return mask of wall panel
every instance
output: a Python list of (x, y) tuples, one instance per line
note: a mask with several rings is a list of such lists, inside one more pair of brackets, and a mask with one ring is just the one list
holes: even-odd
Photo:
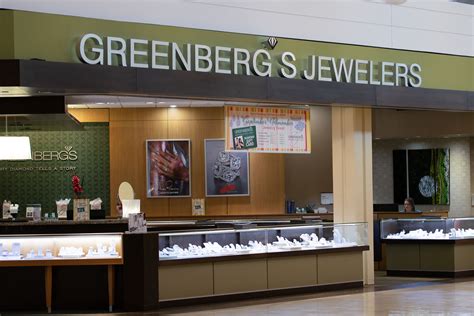
[[(111, 182), (110, 189), (112, 205), (115, 205), (115, 199), (119, 184), (123, 181), (129, 181), (134, 188), (137, 198), (141, 199), (142, 210), (146, 212), (148, 217), (171, 216), (191, 216), (191, 198), (146, 198), (146, 157), (145, 140), (162, 138), (175, 139), (191, 139), (191, 193), (193, 198), (205, 198), (204, 138), (224, 138), (224, 117), (223, 108), (188, 108), (166, 109), (161, 108), (131, 109), (110, 109), (110, 148)], [(250, 197), (206, 198), (206, 215), (283, 214), (284, 210), (285, 189), (284, 156), (279, 154), (250, 154)], [(115, 214), (114, 207), (110, 214)]]
[(250, 168), (250, 197), (245, 197), (229, 198), (228, 203), (228, 209), (229, 215), (250, 214), (274, 214), (283, 213), (285, 197), (285, 162), (283, 154), (250, 154), (250, 158), (249, 162)]
[[(111, 173), (110, 182), (111, 198), (116, 197), (120, 183), (124, 181), (128, 182), (133, 186), (136, 198), (141, 200), (141, 208), (149, 216), (168, 216), (169, 212), (168, 199), (150, 199), (146, 198), (146, 162), (145, 157), (146, 153), (145, 144), (145, 139), (162, 138), (168, 138), (167, 121), (110, 121), (110, 159)], [(115, 214), (115, 209), (112, 209), (111, 215)], [(120, 110), (112, 110), (111, 114), (115, 112)]]

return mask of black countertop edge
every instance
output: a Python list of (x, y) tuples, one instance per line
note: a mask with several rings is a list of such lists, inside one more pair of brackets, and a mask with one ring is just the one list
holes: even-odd
[(127, 224), (129, 219), (98, 219), (96, 220), (86, 220), (82, 221), (66, 220), (54, 220), (32, 221), (18, 221), (12, 220), (4, 221), (0, 221), (0, 227), (3, 226), (45, 226), (78, 225), (87, 225), (108, 224), (106, 225), (115, 224)]
[(244, 260), (259, 259), (272, 258), (294, 256), (298, 256), (318, 254), (334, 253), (353, 252), (366, 251), (371, 248), (367, 245), (365, 246), (342, 247), (330, 248), (325, 248), (309, 250), (297, 250), (289, 251), (275, 252), (252, 254), (233, 255), (227, 256), (205, 257), (186, 259), (179, 259), (159, 260), (159, 266), (171, 266), (184, 264), (203, 263), (229, 261)]

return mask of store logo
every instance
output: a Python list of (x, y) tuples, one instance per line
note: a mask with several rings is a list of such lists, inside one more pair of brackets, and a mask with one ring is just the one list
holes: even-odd
[(73, 150), (73, 146), (66, 146), (65, 145), (64, 150), (58, 151), (34, 151), (32, 156), (34, 161), (75, 161), (78, 159), (78, 155), (76, 150)]
[(273, 50), (276, 46), (278, 43), (278, 42), (277, 38), (273, 37), (269, 37), (266, 42), (267, 45), (269, 49)]

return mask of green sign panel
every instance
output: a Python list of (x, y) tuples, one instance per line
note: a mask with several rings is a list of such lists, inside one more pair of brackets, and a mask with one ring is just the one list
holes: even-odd
[(249, 127), (237, 128), (233, 129), (232, 132), (233, 139), (234, 149), (238, 150), (240, 149), (244, 150), (247, 149), (256, 148), (257, 146), (256, 126), (249, 126)]
[[(72, 176), (77, 174), (83, 181), (84, 191), (83, 196), (92, 200), (99, 197), (103, 200), (102, 208), (109, 212), (110, 202), (109, 131), (108, 123), (84, 123), (84, 131), (36, 131), (9, 133), (13, 136), (29, 136), (32, 149), (32, 160), (26, 161), (0, 161), (0, 201), (7, 200), (20, 205), (19, 217), (24, 216), (26, 204), (41, 204), (43, 212), (51, 212), (56, 210), (56, 200), (67, 198), (73, 199)], [(72, 199), (68, 207), (72, 209)]]
[(381, 48), (281, 38), (273, 49), (264, 49), (262, 44), (269, 41), (268, 36), (264, 36), (125, 22), (19, 11), (0, 10), (0, 59), (28, 59), (35, 58), (53, 61), (75, 63), (86, 63), (181, 71), (213, 72), (234, 75), (252, 75), (291, 78), (301, 80), (315, 80), (396, 86), (408, 86), (439, 89), (474, 91), (474, 58), (465, 56), (457, 56)]

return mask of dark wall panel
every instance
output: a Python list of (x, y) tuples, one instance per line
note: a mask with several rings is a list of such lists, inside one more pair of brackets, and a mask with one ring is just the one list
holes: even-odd
[(407, 165), (406, 156), (407, 150), (393, 150), (393, 177), (394, 199), (393, 203), (399, 204), (403, 204), (404, 200), (407, 196)]

